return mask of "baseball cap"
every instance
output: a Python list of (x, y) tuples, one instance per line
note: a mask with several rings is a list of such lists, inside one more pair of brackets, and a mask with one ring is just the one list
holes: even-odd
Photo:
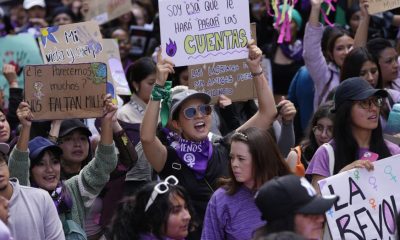
[(177, 93), (172, 96), (170, 112), (170, 116), (173, 117), (174, 114), (177, 109), (186, 101), (190, 99), (195, 99), (197, 98), (202, 100), (207, 104), (209, 104), (211, 100), (211, 98), (208, 94), (196, 91), (197, 90), (190, 89), (188, 89)]
[(92, 133), (84, 123), (78, 119), (65, 119), (61, 124), (59, 133), (59, 137), (63, 137), (75, 130), (79, 130), (84, 134), (89, 137), (92, 136)]
[(332, 112), (336, 111), (344, 102), (350, 100), (355, 101), (360, 100), (364, 100), (372, 96), (383, 97), (383, 98), (388, 96), (388, 94), (385, 90), (373, 88), (368, 82), (363, 79), (359, 77), (352, 77), (354, 78), (349, 78), (345, 80), (337, 87), (334, 98), (334, 108)]
[[(31, 160), (32, 161), (36, 159), (42, 152), (46, 150), (50, 150), (59, 154), (60, 156), (62, 153), (62, 149), (58, 146), (49, 140), (43, 137), (39, 136), (38, 136), (29, 141), (28, 145), (29, 153), (29, 157)], [(31, 164), (34, 165), (34, 163)]]
[(333, 195), (324, 197), (317, 196), (315, 189), (312, 186), (304, 177), (299, 177), (293, 174), (280, 177), (276, 177), (265, 183), (260, 189), (256, 196), (255, 202), (262, 214), (262, 219), (269, 221), (273, 221), (284, 217), (290, 215), (298, 213), (315, 215), (324, 214), (334, 203), (337, 199), (337, 196)]
[(6, 143), (0, 143), (0, 152), (7, 156), (9, 152), (10, 148), (8, 144)]
[(43, 8), (47, 7), (46, 6), (45, 1), (43, 0), (24, 0), (23, 5), (24, 9), (27, 10), (35, 6), (39, 6)]

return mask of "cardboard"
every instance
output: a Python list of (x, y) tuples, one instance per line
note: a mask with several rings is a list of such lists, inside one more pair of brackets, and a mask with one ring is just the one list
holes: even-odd
[(234, 60), (247, 58), (248, 53), (247, 44), (250, 38), (249, 1), (237, 0), (206, 0), (202, 1), (194, 0), (159, 0), (159, 8), (162, 54), (164, 58), (171, 58), (172, 62), (177, 66), (193, 65), (216, 62)]
[(400, 1), (396, 0), (370, 0), (369, 3), (368, 11), (370, 15), (372, 15), (378, 13), (383, 12), (396, 8), (400, 7)]
[[(70, 24), (57, 27), (41, 28), (41, 35), (39, 38), (39, 43), (42, 56), (45, 64), (70, 64), (77, 63), (100, 62), (106, 63), (108, 68), (107, 72), (112, 72), (108, 63), (109, 61), (109, 57), (106, 52), (101, 33), (98, 24), (93, 21), (83, 22), (74, 24)], [(112, 74), (108, 74), (107, 85), (108, 92), (115, 98), (115, 86), (117, 86), (113, 81)]]
[(102, 40), (104, 51), (104, 52), (107, 56), (107, 65), (113, 82), (113, 86), (115, 87), (116, 94), (121, 95), (131, 95), (131, 93), (125, 74), (120, 57), (119, 48), (118, 44), (116, 40), (117, 39), (104, 39)]
[(204, 92), (212, 97), (212, 103), (217, 103), (219, 95), (223, 94), (230, 98), (233, 102), (238, 101), (242, 101), (256, 98), (256, 93), (251, 75), (246, 62), (244, 59), (240, 60), (227, 61), (218, 63), (190, 66), (188, 67), (189, 75), (189, 88), (194, 89), (200, 92)]
[(321, 190), (322, 195), (337, 195), (341, 198), (326, 214), (326, 216), (333, 239), (394, 239), (396, 216), (400, 206), (400, 192), (395, 190), (399, 189), (400, 178), (400, 155), (396, 155), (391, 157), (374, 162), (374, 170), (369, 172), (365, 169), (354, 169), (329, 177), (318, 182)]
[[(223, 94), (230, 98), (232, 102), (243, 101), (257, 98), (256, 92), (252, 76), (246, 63), (247, 59), (241, 59), (239, 60), (227, 61), (216, 63), (197, 65), (192, 65), (188, 67), (189, 75), (189, 88), (209, 94), (212, 98), (212, 103), (217, 103), (219, 95)], [(251, 23), (251, 32), (252, 39), (256, 39), (256, 25)], [(271, 72), (264, 69), (264, 73)]]
[(3, 74), (2, 69), (4, 63), (15, 65), (18, 79), (18, 85), (22, 88), (24, 84), (24, 79), (23, 70), (26, 65), (33, 64), (42, 64), (43, 62), (41, 57), (40, 52), (35, 39), (31, 34), (27, 33), (23, 33), (16, 35), (9, 35), (0, 38), (0, 87), (4, 92), (6, 100), (8, 99), (9, 95), (9, 85)]
[(80, 64), (63, 64), (41, 65), (29, 65), (24, 68), (25, 82), (25, 99), (30, 105), (35, 120), (42, 120), (101, 117), (103, 114), (103, 101), (106, 94), (107, 66), (103, 63), (84, 63)]
[(120, 16), (131, 11), (132, 7), (131, 0), (88, 0), (89, 6), (89, 10), (85, 17), (86, 21), (94, 20), (100, 25), (119, 17)]

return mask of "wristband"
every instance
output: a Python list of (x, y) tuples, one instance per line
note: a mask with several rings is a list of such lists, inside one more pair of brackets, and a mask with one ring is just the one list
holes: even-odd
[(262, 75), (264, 71), (263, 72), (263, 68), (260, 72), (255, 73), (251, 72), (252, 77), (256, 77)]
[(164, 87), (157, 84), (154, 84), (150, 99), (153, 101), (160, 101), (166, 97), (169, 93)]

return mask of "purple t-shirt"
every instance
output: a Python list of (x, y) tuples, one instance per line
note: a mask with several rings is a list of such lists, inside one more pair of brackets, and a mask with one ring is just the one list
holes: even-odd
[[(325, 177), (329, 177), (330, 176), (329, 165), (329, 157), (325, 147), (321, 146), (320, 146), (315, 153), (306, 171), (306, 174), (313, 174), (320, 175)], [(385, 140), (386, 145), (388, 148), (391, 154), (394, 155), (400, 154), (400, 147), (393, 143), (389, 141)], [(360, 148), (358, 154), (359, 157), (364, 156), (362, 155), (366, 152), (370, 150), (366, 148)], [(331, 144), (334, 149), (335, 145), (333, 141), (328, 142)]]
[(261, 220), (261, 213), (255, 204), (254, 197), (254, 193), (250, 190), (242, 186), (235, 195), (230, 195), (226, 194), (226, 190), (220, 187), (212, 196), (207, 207), (201, 239), (204, 240), (217, 240), (221, 239), (230, 240), (248, 240), (252, 239), (253, 230), (254, 231), (267, 223)]

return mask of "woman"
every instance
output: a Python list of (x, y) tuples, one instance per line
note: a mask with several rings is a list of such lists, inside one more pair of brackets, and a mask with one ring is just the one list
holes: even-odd
[(139, 59), (129, 66), (126, 72), (128, 82), (132, 95), (130, 101), (118, 110), (117, 116), (118, 120), (119, 120), (133, 124), (141, 123), (143, 119), (144, 113), (147, 105), (150, 99), (151, 92), (153, 86), (156, 81), (156, 65), (150, 57), (145, 57)]
[(253, 231), (266, 223), (261, 220), (261, 214), (254, 202), (254, 197), (255, 193), (261, 186), (265, 182), (277, 176), (285, 175), (290, 173), (289, 169), (281, 155), (275, 142), (268, 132), (262, 131), (257, 128), (249, 128), (234, 133), (231, 138), (229, 178), (221, 179), (222, 185), (212, 196), (208, 204), (204, 222), (204, 225), (201, 239), (239, 239), (243, 240), (252, 238)]
[[(131, 40), (129, 35), (129, 31), (127, 31), (123, 28), (121, 27), (117, 27), (111, 31), (110, 37), (114, 39), (117, 39), (118, 43), (119, 51), (122, 64), (124, 71), (127, 72), (128, 68), (133, 62), (130, 55), (130, 51), (132, 47)], [(132, 90), (132, 86), (129, 86), (131, 90)]]
[(305, 176), (305, 172), (311, 159), (319, 146), (330, 141), (332, 137), (333, 129), (333, 122), (334, 114), (331, 113), (331, 109), (333, 106), (333, 102), (329, 101), (320, 106), (314, 114), (312, 118), (307, 132), (307, 136), (300, 144), (300, 145), (292, 149), (288, 155), (286, 161), (293, 173), (299, 176)]
[(75, 15), (70, 8), (63, 6), (62, 7), (58, 7), (53, 11), (52, 18), (52, 24), (56, 26), (71, 24), (77, 22), (77, 19)]
[[(30, 185), (47, 190), (52, 197), (57, 208), (64, 227), (67, 225), (71, 228), (71, 220), (82, 229), (84, 229), (85, 219), (95, 199), (109, 179), (109, 174), (116, 168), (117, 158), (113, 142), (112, 129), (112, 124), (116, 109), (115, 105), (111, 102), (111, 96), (107, 95), (105, 102), (104, 114), (102, 125), (101, 140), (96, 150), (96, 154), (92, 161), (81, 170), (79, 174), (65, 181), (61, 181), (61, 168), (60, 159), (63, 152), (61, 147), (42, 137), (37, 137), (29, 141), (30, 131), (32, 120), (32, 115), (29, 106), (26, 102), (22, 102), (17, 110), (17, 114), (22, 125), (20, 136), (16, 146), (10, 154), (9, 166), (11, 176), (17, 177), (22, 185)], [(64, 233), (68, 235), (69, 231)]]
[[(312, 175), (312, 183), (315, 189), (319, 189), (317, 182), (322, 179), (334, 174), (356, 168), (366, 168), (368, 171), (373, 169), (372, 161), (385, 158), (400, 153), (400, 148), (396, 145), (383, 139), (382, 130), (380, 124), (379, 117), (383, 99), (388, 95), (386, 91), (372, 88), (366, 81), (359, 77), (344, 80), (337, 89), (335, 95), (335, 113), (333, 138), (328, 146), (320, 146), (311, 161), (306, 173)], [(377, 154), (377, 159), (361, 160), (366, 152), (371, 152)], [(329, 154), (332, 150), (334, 154), (334, 159), (330, 159)], [(334, 161), (333, 165), (330, 161)]]
[(353, 77), (357, 77), (359, 76), (365, 80), (374, 88), (384, 88), (388, 92), (388, 96), (386, 100), (383, 104), (380, 110), (381, 115), (381, 119), (382, 129), (386, 130), (385, 129), (389, 114), (391, 109), (394, 104), (400, 101), (400, 92), (392, 89), (388, 89), (383, 86), (382, 75), (379, 69), (378, 64), (366, 48), (362, 47), (359, 47), (352, 49), (346, 57), (344, 61), (341, 73), (341, 81)]
[(181, 240), (186, 238), (188, 234), (195, 226), (193, 219), (194, 214), (188, 194), (184, 188), (178, 185), (178, 179), (174, 176), (170, 176), (161, 182), (152, 182), (148, 183), (137, 192), (134, 197), (127, 198), (120, 202), (119, 206), (111, 224), (110, 240), (129, 240), (133, 239), (142, 240)]
[(337, 198), (336, 196), (322, 197), (318, 196), (315, 190), (306, 179), (293, 175), (288, 175), (276, 178), (265, 183), (260, 189), (256, 197), (255, 202), (262, 214), (262, 218), (268, 223), (257, 231), (255, 239), (259, 240), (263, 239), (270, 234), (278, 233), (284, 231), (291, 231), (307, 239), (321, 239), (323, 230), (324, 216), (325, 212), (332, 207)]
[(371, 17), (368, 12), (369, 5), (368, 0), (360, 1), (361, 17), (360, 23), (356, 33), (355, 42), (355, 46), (360, 47), (367, 47), (368, 51), (373, 57), (375, 61), (378, 65), (379, 70), (382, 76), (382, 87), (391, 89), (400, 90), (400, 79), (398, 79), (399, 71), (398, 55), (395, 49), (389, 40), (382, 38), (376, 38), (371, 40), (367, 42), (368, 38), (368, 33), (370, 22)]
[[(290, 41), (285, 41), (282, 43), (277, 43), (280, 32), (275, 31), (275, 38), (273, 42), (270, 46), (266, 46), (265, 52), (271, 63), (271, 67), (273, 86), (273, 90), (276, 102), (279, 102), (282, 96), (287, 96), (289, 87), (292, 80), (299, 68), (304, 65), (302, 53), (303, 53), (303, 43), (297, 33), (301, 30), (303, 24), (303, 20), (299, 12), (294, 7), (291, 11), (291, 17), (292, 21), (290, 22), (289, 29), (291, 37)], [(278, 9), (281, 13), (283, 9), (283, 5), (282, 4)], [(281, 23), (280, 27), (282, 27)]]
[[(159, 174), (161, 179), (174, 174), (179, 180), (180, 184), (186, 188), (194, 202), (194, 206), (199, 217), (202, 221), (206, 209), (207, 203), (215, 189), (217, 179), (228, 174), (228, 148), (226, 140), (219, 144), (214, 145), (208, 140), (208, 136), (212, 121), (211, 117), (210, 96), (190, 89), (173, 96), (170, 109), (171, 123), (180, 135), (176, 142), (171, 146), (164, 146), (156, 136), (156, 130), (160, 106), (160, 100), (169, 93), (163, 88), (169, 74), (173, 74), (173, 63), (166, 59), (162, 59), (160, 50), (158, 56), (156, 82), (153, 89), (150, 101), (147, 106), (140, 132), (144, 153), (152, 166)], [(237, 130), (243, 130), (251, 126), (264, 130), (268, 129), (275, 118), (277, 113), (273, 97), (260, 65), (262, 53), (253, 40), (249, 44), (249, 56), (248, 61), (249, 69), (252, 73), (259, 104), (258, 112)]]
[(347, 54), (353, 46), (353, 39), (348, 32), (343, 29), (336, 27), (333, 28), (329, 35), (329, 38), (327, 42), (326, 60), (321, 49), (321, 41), (324, 27), (319, 21), (321, 6), (323, 0), (311, 0), (312, 7), (309, 19), (305, 29), (304, 42), (304, 49), (303, 56), (305, 64), (314, 82), (315, 89), (314, 96), (314, 110), (316, 110), (321, 103), (325, 102), (327, 96), (331, 90), (339, 84), (340, 67), (342, 67), (343, 61)]

